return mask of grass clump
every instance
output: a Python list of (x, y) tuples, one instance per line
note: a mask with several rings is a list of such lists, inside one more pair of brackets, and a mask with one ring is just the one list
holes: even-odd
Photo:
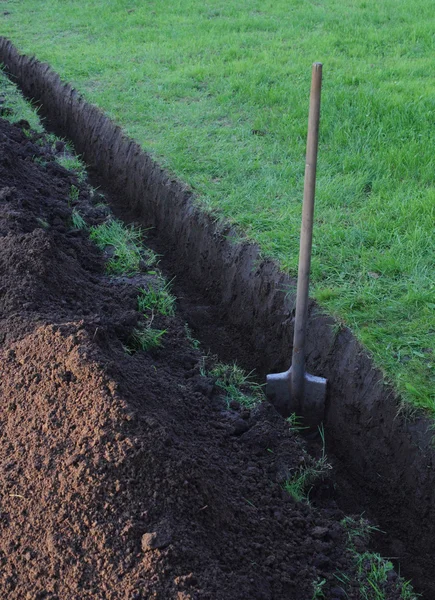
[(325, 439), (323, 425), (318, 429), (322, 439), (322, 452), (320, 458), (313, 460), (312, 464), (308, 464), (304, 465), (297, 470), (297, 472), (284, 483), (284, 489), (298, 502), (309, 502), (309, 494), (313, 484), (318, 480), (324, 477), (332, 467), (328, 462), (325, 450)]
[(299, 433), (304, 430), (309, 428), (308, 427), (303, 425), (303, 418), (295, 413), (292, 413), (286, 420), (289, 426), (289, 430), (293, 432), (294, 433)]
[(135, 329), (132, 334), (128, 346), (125, 348), (127, 352), (131, 354), (138, 351), (149, 351), (162, 346), (162, 338), (166, 332), (166, 330), (155, 329), (151, 327), (151, 323)]
[(110, 256), (107, 262), (107, 272), (114, 275), (124, 274), (129, 276), (140, 272), (143, 267), (149, 268), (156, 262), (156, 256), (151, 250), (143, 248), (141, 243), (142, 239), (142, 232), (139, 228), (132, 226), (128, 227), (121, 222), (115, 219), (110, 219), (102, 224), (91, 228), (90, 237), (100, 249), (107, 252)]
[(33, 162), (38, 165), (44, 168), (47, 164), (47, 161), (42, 157), (36, 156), (33, 158)]
[(71, 185), (69, 193), (69, 205), (71, 201), (72, 202), (74, 203), (78, 201), (79, 199), (79, 195), (80, 191), (75, 185)]
[[(358, 579), (360, 584), (359, 589), (362, 600), (387, 600), (387, 583), (391, 589), (391, 585), (389, 578), (389, 574), (394, 571), (394, 567), (391, 561), (385, 559), (377, 553), (365, 552), (356, 556), (356, 566)], [(409, 581), (405, 581), (400, 577), (396, 575), (396, 588), (399, 593), (402, 600), (416, 600), (421, 596), (414, 592)]]
[(86, 167), (79, 157), (73, 155), (66, 153), (61, 155), (56, 158), (57, 162), (63, 167), (68, 170), (74, 172), (79, 182), (81, 183), (85, 182), (87, 175), (86, 171)]
[[(363, 544), (367, 544), (372, 533), (379, 530), (362, 517), (355, 519), (351, 517), (345, 517), (341, 522), (348, 535), (348, 547), (355, 556), (355, 567), (360, 596), (363, 600), (385, 600), (389, 597), (388, 593), (393, 585), (401, 600), (416, 600), (421, 596), (414, 592), (410, 582), (397, 575), (391, 577), (394, 567), (392, 562), (375, 553), (368, 551), (360, 553), (356, 549), (358, 540), (362, 540)], [(348, 581), (336, 575), (337, 579), (346, 587)]]
[(326, 579), (320, 579), (314, 582), (313, 583), (313, 593), (312, 600), (316, 600), (318, 599), (325, 598), (326, 597), (324, 593), (323, 588), (326, 583)]
[(87, 228), (87, 224), (86, 222), (80, 213), (77, 209), (73, 209), (72, 212), (71, 217), (72, 225), (73, 229), (78, 230), (86, 230)]
[(361, 581), (360, 586), (360, 591), (361, 597), (365, 600), (385, 600), (386, 596), (384, 590), (382, 589), (388, 580), (388, 573), (394, 569), (392, 562), (383, 559), (379, 554), (366, 552), (357, 556), (357, 570), (358, 576)]
[(253, 408), (262, 401), (264, 396), (262, 390), (262, 386), (252, 380), (252, 373), (247, 374), (236, 364), (231, 365), (222, 363), (218, 363), (209, 371), (208, 375), (214, 378), (216, 386), (225, 391), (227, 402), (235, 401), (248, 408)]
[(166, 316), (174, 316), (175, 312), (175, 306), (176, 298), (170, 292), (170, 283), (166, 283), (162, 278), (157, 278), (155, 283), (151, 284), (146, 288), (142, 288), (139, 290), (138, 303), (138, 310), (145, 314), (149, 312), (156, 312)]
[(368, 542), (371, 534), (376, 531), (381, 531), (376, 527), (371, 525), (369, 521), (361, 516), (357, 521), (354, 517), (347, 516), (341, 521), (341, 525), (343, 526), (347, 533), (348, 541), (348, 546), (354, 549), (356, 540), (360, 539), (364, 542)]
[(309, 502), (309, 493), (314, 483), (318, 480), (325, 476), (327, 472), (331, 467), (327, 461), (325, 456), (314, 462), (312, 465), (306, 465), (300, 468), (297, 473), (287, 480), (284, 485), (284, 489), (294, 498), (296, 502)]
[(192, 332), (190, 328), (186, 322), (184, 326), (184, 327), (187, 340), (189, 341), (192, 347), (196, 350), (200, 349), (200, 344), (199, 340), (194, 337)]

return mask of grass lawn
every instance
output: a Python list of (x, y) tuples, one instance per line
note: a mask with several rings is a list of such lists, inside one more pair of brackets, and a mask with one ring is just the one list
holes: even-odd
[(435, 13), (431, 0), (339, 0), (324, 0), (316, 3), (291, 0), (174, 0), (166, 3), (155, 0), (7, 0), (2, 3), (1, 31), (22, 50), (50, 63), (64, 79), (72, 82), (90, 101), (99, 105), (162, 164), (192, 187), (205, 207), (216, 211), (238, 225), (288, 272), (295, 274), (297, 264), (311, 62), (324, 62), (324, 79), (315, 222), (312, 291), (323, 307), (353, 329), (406, 400), (435, 414), (435, 98), (433, 80)]

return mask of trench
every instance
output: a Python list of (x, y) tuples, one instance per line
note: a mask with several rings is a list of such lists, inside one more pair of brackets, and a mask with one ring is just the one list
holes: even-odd
[[(287, 369), (292, 346), (294, 295), (285, 291), (294, 289), (294, 283), (273, 261), (265, 259), (256, 245), (240, 240), (240, 233), (226, 224), (216, 223), (210, 215), (202, 212), (192, 193), (180, 182), (172, 178), (96, 106), (90, 105), (68, 84), (64, 84), (50, 66), (19, 53), (10, 41), (0, 37), (0, 60), (26, 96), (41, 106), (41, 116), (49, 116), (51, 125), (57, 133), (70, 139), (94, 175), (124, 203), (115, 209), (127, 218), (139, 220), (155, 232), (154, 246), (164, 251), (163, 267), (185, 285), (175, 290), (181, 298), (181, 306), (199, 338), (225, 360), (238, 359), (242, 366), (256, 371), (259, 376)], [(435, 583), (432, 579), (432, 558), (435, 548), (435, 452), (430, 424), (422, 415), (410, 420), (398, 410), (400, 400), (350, 331), (336, 326), (333, 320), (310, 302), (307, 347), (307, 371), (328, 378), (328, 393), (324, 423), (327, 436), (327, 452), (333, 459), (337, 475), (334, 493), (339, 504), (351, 513), (365, 511), (387, 535), (379, 534), (376, 547), (386, 556), (396, 559), (404, 576), (412, 579), (415, 587), (428, 600), (435, 598)]]

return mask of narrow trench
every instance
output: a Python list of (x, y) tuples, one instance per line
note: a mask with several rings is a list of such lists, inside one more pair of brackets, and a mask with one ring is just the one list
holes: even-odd
[[(252, 245), (231, 243), (231, 230), (217, 227), (192, 205), (189, 192), (178, 182), (172, 180), (135, 144), (129, 140), (95, 107), (90, 106), (69, 86), (65, 86), (46, 65), (18, 54), (10, 42), (0, 38), (0, 58), (15, 77), (26, 97), (37, 99), (43, 116), (54, 119), (46, 122), (47, 128), (71, 140), (90, 168), (91, 181), (105, 192), (116, 215), (127, 221), (134, 220), (149, 228), (149, 245), (161, 255), (160, 267), (169, 280), (175, 277), (172, 288), (179, 300), (179, 311), (203, 346), (226, 362), (236, 361), (248, 371), (254, 369), (260, 383), (267, 372), (276, 372), (288, 367), (291, 349), (292, 327), (291, 320), (292, 300), (284, 297), (290, 281), (271, 261), (264, 260), (254, 268), (260, 254)], [(435, 585), (432, 574), (435, 543), (435, 454), (427, 421), (419, 417), (411, 423), (397, 412), (398, 400), (393, 391), (383, 384), (381, 376), (348, 329), (332, 334), (332, 319), (318, 312), (313, 304), (310, 309), (308, 370), (327, 377), (330, 387), (325, 420), (327, 452), (334, 466), (334, 481), (329, 482), (315, 500), (320, 502), (332, 495), (346, 513), (364, 513), (385, 532), (375, 536), (374, 545), (385, 557), (396, 559), (402, 575), (413, 580), (414, 587), (428, 600), (435, 598)], [(316, 452), (316, 439), (311, 445)]]
[[(269, 370), (267, 355), (258, 352), (241, 329), (230, 325), (229, 314), (200, 283), (189, 278), (189, 266), (177, 259), (176, 243), (170, 239), (166, 239), (153, 229), (148, 229), (146, 235), (147, 245), (159, 255), (159, 267), (167, 280), (171, 282), (171, 287), (177, 299), (177, 313), (186, 321), (194, 336), (200, 343), (203, 352), (216, 355), (219, 361), (227, 363), (236, 363), (247, 372), (251, 372), (255, 381), (262, 385)], [(407, 580), (411, 580), (417, 593), (428, 594), (420, 597), (430, 600), (434, 597), (431, 578), (427, 576), (431, 569), (431, 564), (427, 564), (422, 568), (421, 557), (413, 555), (388, 529), (388, 523), (384, 521), (378, 511), (376, 498), (366, 486), (349, 473), (346, 463), (334, 451), (334, 439), (326, 429), (326, 452), (333, 469), (331, 477), (316, 488), (310, 499), (314, 506), (325, 507), (331, 500), (335, 501), (339, 509), (349, 515), (362, 516), (374, 524), (374, 530), (371, 536), (370, 549), (393, 562), (396, 570)], [(89, 177), (91, 184), (103, 192), (115, 216), (128, 224), (144, 226), (144, 222), (138, 211), (132, 211), (119, 200), (119, 194), (105, 184), (97, 172), (90, 170)], [(308, 435), (300, 434), (306, 439), (308, 451), (316, 458), (321, 454), (322, 444), (319, 433), (311, 431)], [(398, 559), (398, 553), (406, 558)], [(289, 347), (289, 361), (291, 352)]]
[[(149, 227), (140, 207), (133, 210), (120, 199), (120, 194), (101, 177), (94, 165), (88, 168), (88, 179), (93, 186), (103, 192), (114, 215), (129, 225), (133, 223), (147, 229), (146, 236), (147, 245), (159, 255), (159, 267), (167, 280), (171, 282), (171, 287), (177, 299), (177, 311), (190, 327), (194, 336), (200, 343), (203, 351), (217, 356), (219, 361), (227, 363), (236, 363), (248, 372), (252, 371), (255, 381), (262, 385), (271, 369), (269, 356), (251, 342), (251, 338), (243, 329), (232, 324), (227, 308), (218, 301), (216, 291), (208, 287), (199, 279), (192, 279), (189, 265), (181, 259), (178, 250), (178, 243), (153, 227)], [(335, 501), (339, 509), (349, 515), (364, 516), (376, 526), (371, 538), (371, 550), (392, 561), (397, 571), (406, 579), (412, 581), (414, 589), (425, 600), (434, 599), (435, 589), (430, 573), (432, 568), (430, 559), (417, 555), (393, 534), (383, 512), (378, 510), (377, 494), (368, 488), (363, 480), (350, 472), (346, 461), (335, 451), (336, 443), (330, 431), (325, 428), (326, 452), (333, 467), (333, 476), (317, 488), (311, 500), (315, 506), (323, 507), (331, 500)], [(306, 439), (308, 451), (317, 457), (321, 450), (320, 436), (314, 431)], [(47, 114), (42, 120), (46, 130), (64, 137), (62, 132)], [(279, 370), (287, 369), (288, 365), (284, 362)], [(288, 361), (291, 355), (291, 347), (288, 348)]]

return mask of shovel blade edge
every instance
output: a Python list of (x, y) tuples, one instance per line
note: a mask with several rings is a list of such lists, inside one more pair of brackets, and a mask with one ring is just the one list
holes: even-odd
[(281, 373), (267, 375), (266, 384), (266, 396), (275, 408), (283, 417), (287, 417), (294, 412), (298, 412), (296, 407), (292, 401), (293, 399), (291, 391), (291, 366), (288, 371)]
[(282, 416), (287, 417), (292, 413), (296, 413), (302, 416), (307, 426), (312, 427), (316, 427), (320, 425), (324, 418), (326, 401), (327, 383), (327, 379), (320, 377), (311, 375), (308, 373), (304, 373), (304, 396), (300, 407), (297, 403), (292, 392), (291, 376), (292, 368), (287, 371), (282, 373), (267, 375), (266, 388), (266, 394), (269, 400), (276, 409)]

